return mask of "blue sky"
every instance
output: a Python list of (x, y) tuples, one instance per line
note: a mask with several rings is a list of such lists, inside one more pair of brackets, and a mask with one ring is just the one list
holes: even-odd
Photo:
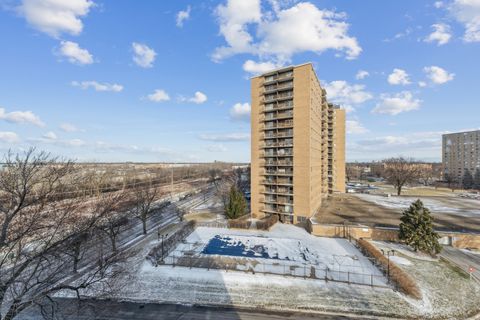
[(312, 61), (330, 100), (340, 104), (347, 109), (347, 160), (373, 160), (396, 155), (410, 156), (425, 160), (439, 161), (441, 157), (441, 133), (480, 128), (478, 77), (480, 73), (480, 0), (421, 1), (417, 0), (387, 1), (378, 0), (358, 1), (229, 0), (215, 1), (51, 0), (0, 0), (0, 151), (25, 149), (31, 146), (82, 161), (250, 161), (249, 123), (250, 76), (275, 67)]

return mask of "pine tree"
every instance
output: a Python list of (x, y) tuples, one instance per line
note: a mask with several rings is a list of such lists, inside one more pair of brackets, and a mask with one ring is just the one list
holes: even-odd
[(474, 186), (474, 179), (470, 170), (466, 169), (463, 176), (462, 183), (464, 189), (469, 190), (467, 189), (472, 189)]
[(476, 190), (480, 190), (480, 169), (477, 169), (475, 173), (474, 180), (474, 187)]
[(228, 202), (226, 209), (226, 214), (227, 218), (231, 219), (235, 219), (242, 216), (246, 213), (247, 207), (247, 203), (242, 193), (234, 186), (232, 186), (230, 190)]
[(416, 251), (422, 251), (431, 254), (438, 254), (441, 250), (441, 246), (438, 241), (439, 235), (433, 230), (433, 218), (430, 213), (429, 209), (425, 208), (421, 200), (417, 200), (411, 204), (409, 208), (404, 211), (401, 218), (399, 237), (400, 239), (405, 241), (406, 244), (410, 246)]

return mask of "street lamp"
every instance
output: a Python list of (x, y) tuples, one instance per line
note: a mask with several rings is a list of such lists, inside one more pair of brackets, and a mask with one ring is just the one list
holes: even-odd
[(393, 257), (395, 254), (395, 250), (393, 249), (385, 251), (382, 248), (381, 250), (383, 255), (387, 255), (387, 262), (388, 260), (387, 267), (387, 280), (390, 281), (390, 258), (391, 254)]
[(162, 255), (162, 259), (161, 261), (163, 264), (164, 260), (164, 238), (165, 240), (168, 236), (168, 234), (162, 234), (161, 236), (160, 232), (160, 229), (158, 229), (158, 241), (160, 241), (160, 236), (161, 238), (161, 243)]

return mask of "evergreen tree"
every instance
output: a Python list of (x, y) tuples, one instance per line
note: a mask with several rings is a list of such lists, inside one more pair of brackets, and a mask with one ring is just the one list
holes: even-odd
[(433, 230), (433, 218), (430, 213), (429, 209), (425, 208), (421, 200), (417, 200), (411, 204), (409, 208), (404, 211), (401, 218), (399, 237), (400, 239), (405, 241), (406, 244), (410, 246), (416, 251), (418, 250), (432, 254), (438, 254), (441, 250), (441, 246), (438, 241), (439, 235)]
[(247, 208), (247, 203), (242, 193), (234, 186), (232, 186), (229, 193), (228, 203), (226, 207), (226, 214), (227, 218), (231, 219), (235, 219), (242, 216), (247, 213), (246, 212)]
[(474, 187), (475, 189), (480, 190), (480, 169), (477, 169), (475, 173), (474, 180)]
[(463, 176), (462, 183), (464, 189), (469, 190), (467, 189), (472, 189), (474, 186), (474, 179), (470, 170), (466, 169)]

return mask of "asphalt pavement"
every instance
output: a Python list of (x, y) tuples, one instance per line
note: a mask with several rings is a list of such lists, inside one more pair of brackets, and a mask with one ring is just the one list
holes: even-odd
[[(111, 320), (115, 319), (122, 320), (219, 320), (308, 320), (316, 319), (325, 320), (364, 319), (372, 319), (374, 318), (356, 317), (349, 315), (323, 314), (311, 314), (283, 312), (263, 312), (255, 310), (251, 311), (247, 310), (237, 310), (234, 308), (219, 308), (196, 306), (189, 306), (169, 304), (159, 304), (126, 302), (122, 302), (106, 300), (88, 300), (79, 302), (78, 300), (65, 298), (56, 300), (58, 312), (55, 319), (82, 320)], [(42, 319), (37, 309), (32, 308), (27, 312), (22, 314), (19, 319), (24, 320), (33, 320)]]
[(473, 268), (474, 272), (473, 271), (473, 275), (480, 283), (480, 254), (471, 253), (466, 250), (462, 250), (448, 246), (444, 246), (442, 251), (440, 255), (458, 266), (468, 273), (470, 268)]

